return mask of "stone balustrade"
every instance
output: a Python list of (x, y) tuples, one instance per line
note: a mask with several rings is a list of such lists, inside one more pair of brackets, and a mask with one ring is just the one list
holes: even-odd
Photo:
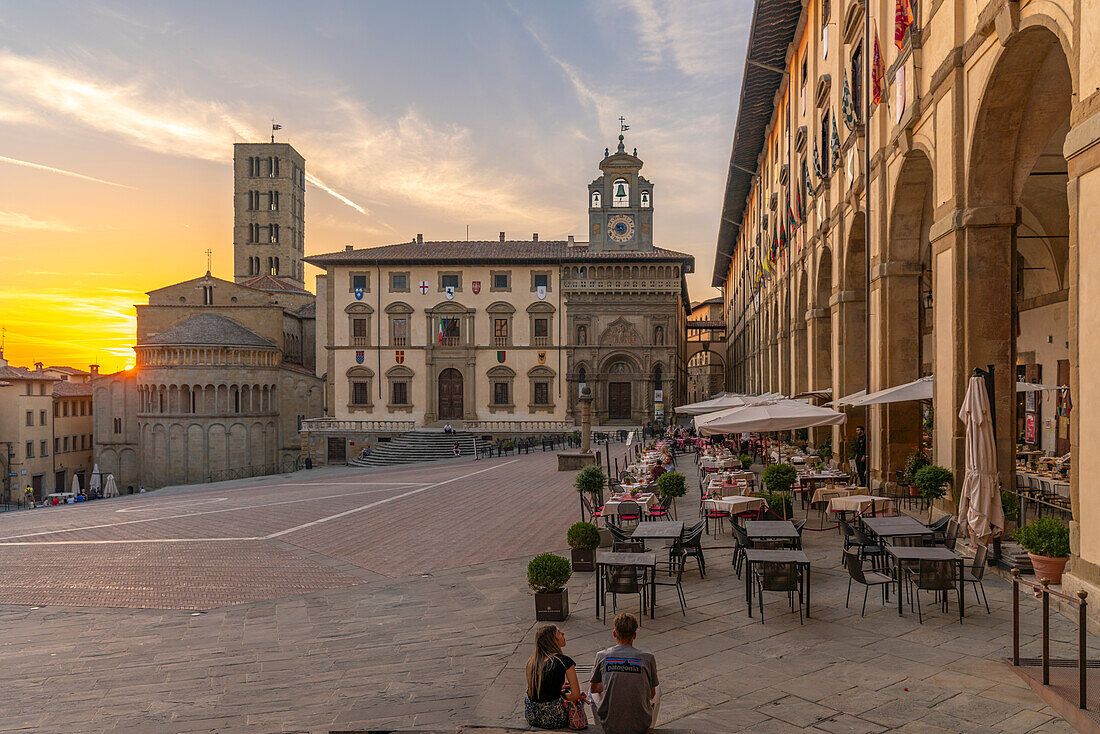
[(571, 432), (577, 428), (576, 424), (570, 420), (476, 420), (460, 422), (460, 430), (478, 433), (498, 433), (507, 434), (530, 433), (552, 433)]
[(300, 431), (304, 433), (402, 433), (414, 430), (416, 426), (415, 421), (407, 420), (340, 420), (328, 418), (303, 419)]

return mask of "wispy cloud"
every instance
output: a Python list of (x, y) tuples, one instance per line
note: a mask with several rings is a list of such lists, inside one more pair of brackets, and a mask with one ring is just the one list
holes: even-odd
[(74, 227), (63, 222), (57, 221), (39, 220), (23, 214), (0, 210), (0, 230), (8, 231), (17, 230), (41, 230), (61, 232), (71, 232), (76, 231)]
[(12, 158), (5, 156), (0, 156), (0, 162), (52, 173), (116, 187), (130, 189), (134, 188), (127, 185), (98, 178), (62, 169), (49, 166)]

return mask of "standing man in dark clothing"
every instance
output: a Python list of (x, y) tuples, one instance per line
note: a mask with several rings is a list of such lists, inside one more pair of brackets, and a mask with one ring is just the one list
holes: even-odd
[(856, 465), (857, 479), (858, 486), (870, 486), (864, 482), (867, 481), (866, 467), (867, 451), (867, 443), (863, 425), (856, 428), (854, 459)]

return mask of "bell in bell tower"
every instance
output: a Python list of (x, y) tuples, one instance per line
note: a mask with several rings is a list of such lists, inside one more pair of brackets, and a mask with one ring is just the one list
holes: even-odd
[[(624, 135), (620, 133), (617, 150), (613, 155), (605, 148), (605, 157), (599, 166), (603, 174), (589, 185), (589, 252), (653, 251), (652, 226), (653, 185), (639, 174), (643, 164), (637, 156), (637, 148), (633, 154), (626, 153)], [(620, 117), (621, 133), (628, 129)]]

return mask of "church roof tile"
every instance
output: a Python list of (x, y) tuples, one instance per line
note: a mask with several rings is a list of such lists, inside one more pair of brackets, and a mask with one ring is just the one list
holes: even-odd
[(150, 338), (142, 345), (201, 345), (263, 347), (271, 348), (276, 346), (273, 342), (261, 336), (230, 319), (215, 313), (202, 313), (191, 317)]

